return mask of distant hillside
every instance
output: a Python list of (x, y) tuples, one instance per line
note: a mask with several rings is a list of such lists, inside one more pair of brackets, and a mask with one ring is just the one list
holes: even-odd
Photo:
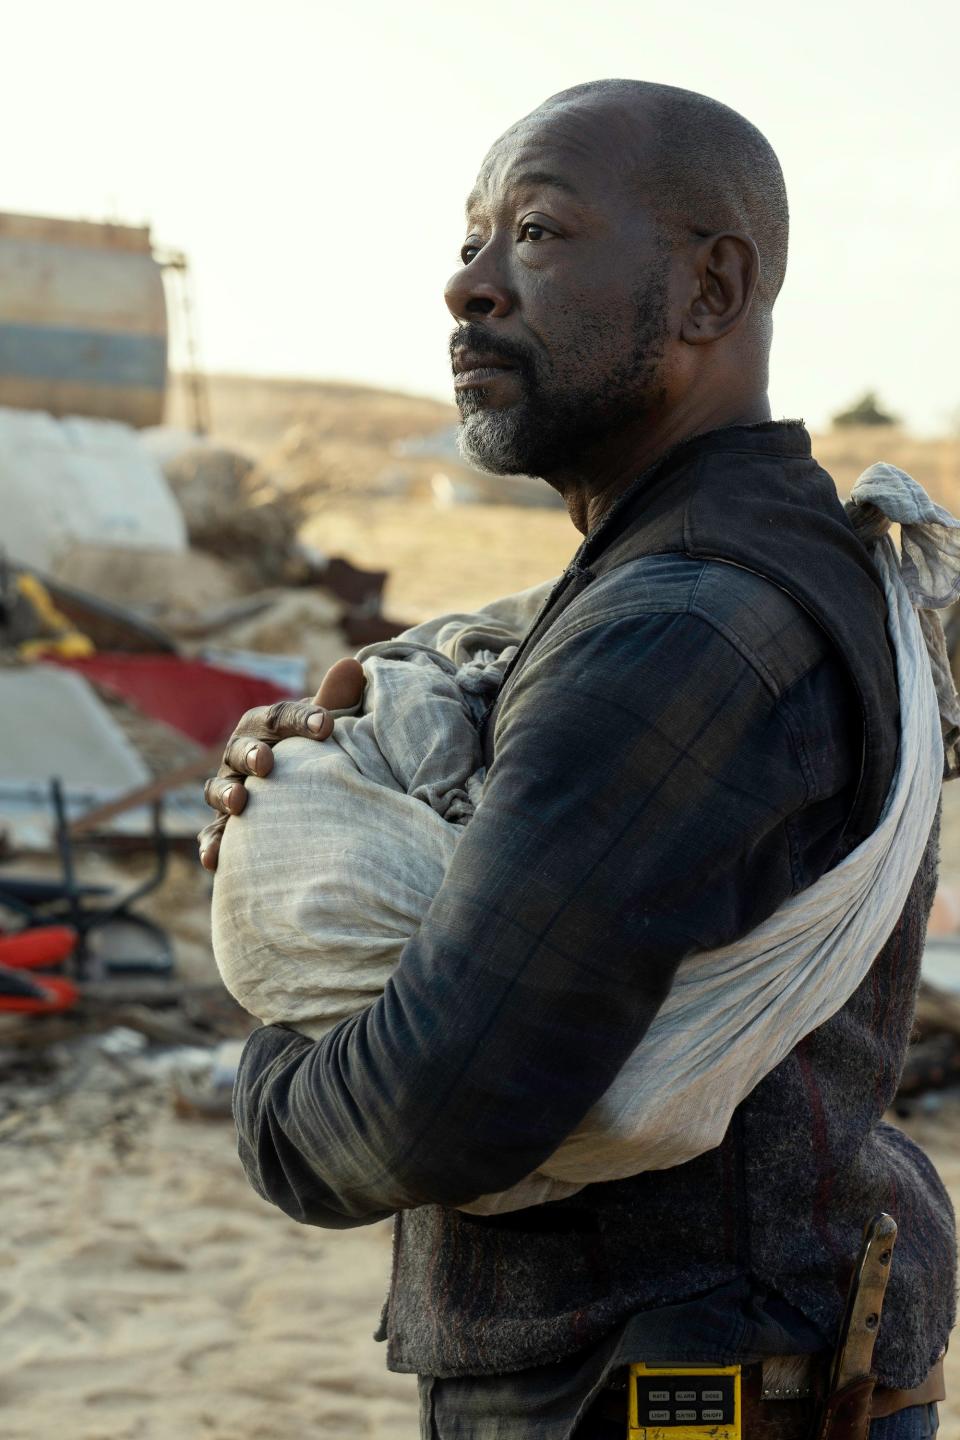
[[(393, 441), (413, 435), (426, 434), (456, 421), (455, 407), (432, 399), (342, 382), (221, 375), (207, 376), (213, 433), (225, 443), (248, 451), (258, 456), (278, 445), (293, 427), (304, 426), (317, 441), (332, 439), (387, 449)], [(169, 412), (170, 423), (187, 424), (189, 415), (183, 377), (173, 376)]]
[[(214, 434), (224, 443), (254, 454), (284, 487), (305, 498), (326, 493), (368, 488), (398, 463), (390, 448), (395, 440), (429, 433), (456, 422), (456, 408), (433, 399), (347, 383), (216, 375), (208, 380)], [(913, 474), (932, 496), (960, 513), (960, 438), (917, 439), (898, 427), (842, 427), (814, 437), (815, 452), (845, 496), (861, 471), (874, 460), (885, 459)], [(174, 378), (170, 411), (172, 423), (185, 423), (187, 418), (182, 380)], [(404, 463), (404, 469), (417, 473), (438, 467)]]

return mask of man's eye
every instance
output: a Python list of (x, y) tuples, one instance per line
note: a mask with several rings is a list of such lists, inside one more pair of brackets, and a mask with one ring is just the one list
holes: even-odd
[(519, 240), (536, 243), (550, 237), (553, 233), (544, 226), (536, 222), (530, 222), (522, 223), (519, 230)]
[(460, 253), (462, 263), (467, 266), (476, 256), (481, 248), (479, 244), (472, 240), (465, 242)]

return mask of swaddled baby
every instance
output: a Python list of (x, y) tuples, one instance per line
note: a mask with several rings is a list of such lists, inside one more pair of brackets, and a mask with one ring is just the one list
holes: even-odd
[[(284, 1022), (316, 1038), (379, 997), (405, 944), (419, 929), (481, 795), (484, 777), (478, 727), (518, 643), (550, 591), (547, 584), (495, 603), (476, 614), (447, 616), (360, 652), (367, 683), (360, 713), (337, 719), (332, 739), (282, 741), (269, 781), (248, 780), (251, 804), (228, 824), (221, 845), (213, 908), (214, 949), (226, 985), (243, 1005), (266, 1022)], [(680, 1164), (720, 1143), (735, 1107), (805, 1035), (839, 1009), (863, 979), (902, 908), (938, 804), (943, 754), (937, 699), (916, 612), (892, 559), (880, 556), (902, 703), (901, 754), (893, 786), (874, 834), (811, 887), (787, 899), (774, 914), (732, 945), (683, 957), (670, 990), (644, 1037), (590, 1113), (538, 1171), (501, 1195), (483, 1197), (464, 1208), (490, 1214), (568, 1196), (586, 1184)]]
[(406, 941), (416, 932), (443, 879), (461, 833), (479, 801), (484, 775), (478, 727), (519, 641), (550, 588), (547, 584), (498, 602), (476, 615), (454, 615), (407, 630), (399, 640), (377, 643), (359, 652), (366, 680), (360, 714), (338, 713), (333, 735), (323, 743), (297, 738), (279, 742), (270, 779), (246, 781), (251, 800), (239, 823), (227, 825), (221, 846), (213, 902), (213, 944), (224, 982), (241, 1004), (266, 1023), (285, 1022), (316, 1039), (380, 995)]

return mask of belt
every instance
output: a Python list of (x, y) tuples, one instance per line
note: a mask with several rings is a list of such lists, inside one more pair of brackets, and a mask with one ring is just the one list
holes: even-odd
[[(761, 1373), (760, 1400), (786, 1400), (806, 1398), (817, 1394), (820, 1388), (824, 1361), (820, 1355), (771, 1357), (758, 1367), (744, 1367), (744, 1379), (750, 1370), (759, 1368)], [(942, 1358), (936, 1362), (921, 1384), (910, 1389), (874, 1386), (871, 1405), (871, 1419), (880, 1419), (912, 1406), (939, 1402), (945, 1399), (944, 1367)]]
[[(760, 1364), (760, 1400), (800, 1400), (818, 1392), (823, 1366), (822, 1355), (775, 1355)], [(943, 1359), (939, 1359), (926, 1378), (910, 1390), (895, 1390), (887, 1385), (875, 1385), (871, 1406), (871, 1420), (881, 1420), (913, 1405), (934, 1405), (947, 1397), (943, 1374)], [(744, 1378), (749, 1370), (758, 1368), (746, 1364)]]
[[(820, 1355), (770, 1357), (764, 1362), (742, 1366), (742, 1420), (744, 1440), (808, 1440), (815, 1421), (819, 1398), (825, 1386), (829, 1357)], [(946, 1398), (942, 1358), (934, 1366), (920, 1385), (909, 1390), (876, 1386), (872, 1396), (871, 1419), (880, 1419), (912, 1406), (936, 1403)], [(585, 1418), (612, 1420), (626, 1427), (626, 1380), (624, 1372), (617, 1372), (597, 1398)]]

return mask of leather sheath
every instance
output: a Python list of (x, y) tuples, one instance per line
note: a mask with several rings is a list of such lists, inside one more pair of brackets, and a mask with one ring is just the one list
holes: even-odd
[(872, 1401), (876, 1382), (872, 1375), (866, 1375), (853, 1381), (829, 1396), (824, 1408), (815, 1440), (867, 1440), (872, 1417)]

